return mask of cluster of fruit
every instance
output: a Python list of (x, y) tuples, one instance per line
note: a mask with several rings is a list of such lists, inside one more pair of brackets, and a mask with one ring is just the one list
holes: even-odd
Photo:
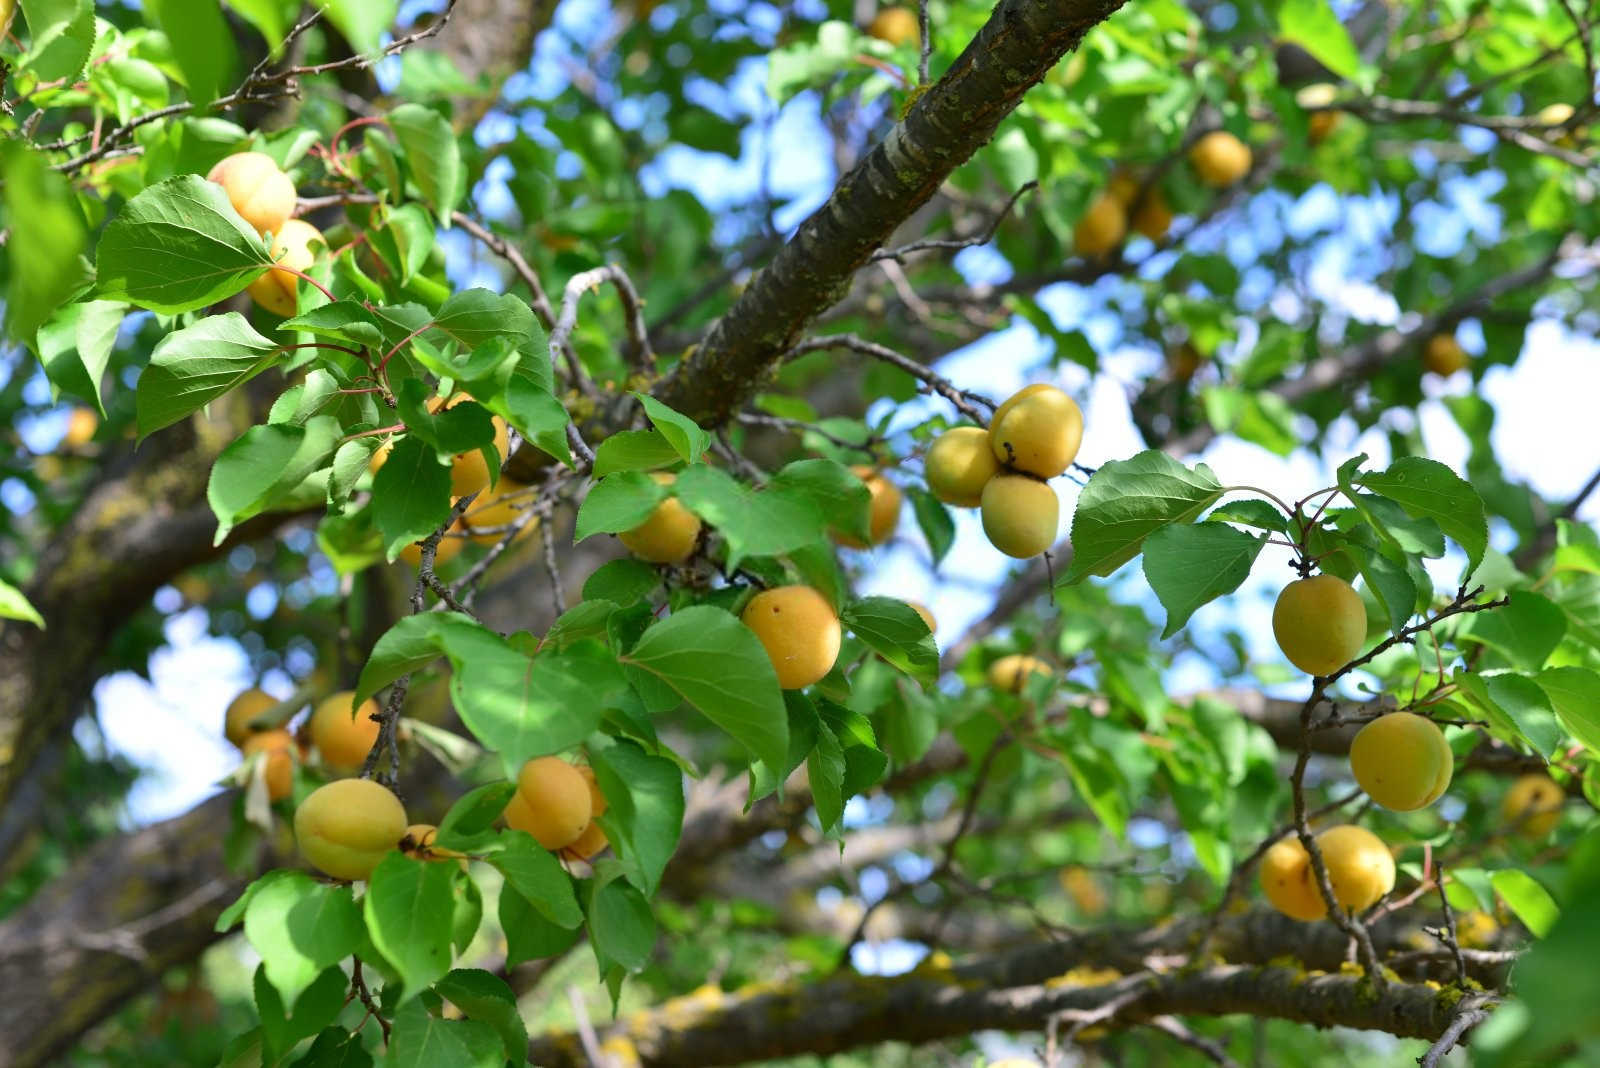
[[(269, 155), (257, 152), (240, 152), (225, 157), (212, 168), (206, 178), (222, 187), (236, 212), (263, 237), (272, 234), (271, 254), (274, 261), (299, 273), (307, 270), (316, 262), (312, 243), (324, 243), (320, 232), (308, 223), (292, 217), (298, 196), (293, 182)], [(298, 314), (298, 275), (275, 267), (250, 284), (247, 291), (260, 307), (286, 318)]]
[[(1154, 185), (1141, 190), (1141, 181), (1126, 170), (1117, 170), (1105, 190), (1092, 199), (1074, 229), (1074, 246), (1078, 255), (1087, 258), (1105, 256), (1121, 246), (1130, 228), (1157, 242), (1165, 237), (1173, 220), (1173, 214), (1160, 189)], [(1220, 190), (1234, 185), (1248, 174), (1253, 164), (1253, 150), (1234, 134), (1224, 130), (1214, 130), (1200, 137), (1191, 148), (1187, 158), (1202, 184)]]
[[(355, 715), (351, 716), (352, 691), (336, 692), (315, 705), (296, 736), (286, 725), (296, 710), (260, 689), (247, 690), (237, 696), (225, 712), (224, 735), (247, 758), (262, 753), (265, 764), (264, 776), (270, 799), (277, 802), (291, 794), (294, 763), (309, 760), (313, 750), (325, 768), (346, 775), (360, 769), (378, 734), (378, 723), (371, 718), (379, 711), (376, 701), (368, 700)], [(284, 716), (268, 715), (275, 712), (288, 712)], [(271, 719), (274, 725), (262, 726)]]

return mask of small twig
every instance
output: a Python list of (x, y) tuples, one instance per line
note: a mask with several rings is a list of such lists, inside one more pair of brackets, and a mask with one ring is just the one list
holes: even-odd
[(456, 210), (452, 215), (453, 222), (492, 251), (508, 261), (517, 275), (528, 287), (533, 295), (532, 308), (546, 329), (551, 329), (555, 322), (555, 315), (538, 275), (517, 248), (464, 213)]
[(1220, 1043), (1199, 1034), (1190, 1029), (1175, 1016), (1165, 1015), (1151, 1018), (1145, 1021), (1146, 1025), (1171, 1037), (1183, 1045), (1201, 1052), (1214, 1063), (1225, 1068), (1239, 1068), (1238, 1064)]
[(551, 583), (552, 595), (558, 616), (564, 614), (567, 610), (562, 577), (558, 564), (551, 517), (540, 524), (540, 530), (543, 548), (543, 561)]
[(802, 420), (759, 413), (745, 412), (738, 415), (738, 421), (748, 425), (764, 426), (804, 433), (814, 434), (837, 447), (873, 455), (872, 444), (879, 439), (874, 435), (869, 435), (865, 441), (858, 443), (837, 436), (815, 425)]
[(921, 381), (933, 392), (945, 398), (964, 415), (980, 425), (986, 425), (989, 419), (975, 405), (985, 405), (992, 411), (996, 406), (992, 400), (979, 394), (960, 389), (930, 369), (895, 351), (852, 334), (816, 337), (800, 342), (785, 355), (786, 360), (809, 352), (840, 348), (856, 352), (895, 366)]
[(917, 252), (940, 249), (956, 251), (989, 243), (994, 237), (999, 227), (1022, 197), (1038, 188), (1038, 181), (1031, 180), (1020, 187), (1006, 202), (984, 230), (978, 234), (964, 239), (932, 239), (920, 240), (895, 249), (879, 249), (871, 255), (868, 262), (878, 262), (884, 260), (902, 261), (909, 255)]
[(365, 983), (363, 972), (363, 962), (359, 956), (353, 956), (352, 986), (356, 995), (370, 1017), (378, 1021), (385, 1043), (390, 1039), (390, 1025)]
[(1441, 862), (1436, 869), (1436, 879), (1442, 908), (1445, 920), (1445, 930), (1448, 936), (1447, 946), (1452, 955), (1456, 970), (1457, 984), (1464, 987), (1467, 979), (1466, 963), (1462, 954), (1454, 911), (1449, 901), (1446, 889), (1447, 878), (1444, 867)]
[(1418, 1060), (1419, 1068), (1436, 1068), (1440, 1061), (1461, 1039), (1466, 1032), (1489, 1017), (1490, 1011), (1487, 1006), (1491, 999), (1484, 994), (1463, 999), (1457, 1015), (1442, 1035)]

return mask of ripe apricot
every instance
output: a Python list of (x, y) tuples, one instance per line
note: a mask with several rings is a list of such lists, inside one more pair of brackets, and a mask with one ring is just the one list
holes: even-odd
[(1338, 125), (1342, 116), (1342, 112), (1331, 110), (1322, 110), (1311, 113), (1308, 119), (1308, 142), (1313, 146), (1319, 145), (1329, 137)]
[(1337, 576), (1323, 574), (1294, 581), (1283, 589), (1275, 604), (1272, 621), (1275, 638), (1286, 657), (1299, 669), (1315, 676), (1327, 676), (1355, 658), (1365, 640), (1367, 615), (1360, 597), (1349, 584)]
[(278, 699), (257, 688), (252, 688), (241, 693), (232, 700), (225, 713), (224, 733), (227, 740), (237, 746), (241, 746), (255, 731), (250, 725), (254, 719), (279, 703)]
[(342, 691), (331, 695), (317, 704), (310, 718), (309, 731), (312, 742), (328, 766), (337, 770), (351, 771), (361, 768), (378, 737), (380, 725), (371, 717), (381, 712), (377, 702), (369, 697), (352, 716), (351, 707), (354, 696), (353, 691)]
[(880, 544), (889, 538), (897, 524), (902, 502), (901, 490), (879, 471), (867, 465), (856, 465), (850, 469), (869, 489), (869, 540), (864, 543), (853, 536), (836, 531), (832, 534), (837, 542), (848, 547), (861, 549)]
[(937, 626), (935, 618), (927, 607), (919, 602), (913, 601), (905, 602), (920, 616), (927, 626), (930, 634), (934, 634), (937, 630)]
[(434, 824), (419, 824), (408, 825), (399, 844), (401, 851), (411, 855), (425, 856), (431, 851), (437, 836), (437, 828)]
[(284, 228), (295, 208), (296, 191), (292, 181), (269, 155), (258, 152), (239, 152), (223, 158), (208, 172), (207, 179), (222, 186), (236, 212), (258, 232), (278, 234)]
[(752, 598), (742, 612), (741, 621), (756, 634), (772, 662), (781, 688), (790, 690), (803, 688), (823, 678), (833, 667), (840, 649), (842, 634), (838, 618), (826, 598), (810, 586), (790, 585), (763, 591)]
[(576, 769), (584, 779), (590, 792), (591, 810), (590, 821), (581, 834), (562, 851), (565, 857), (587, 861), (607, 847), (609, 843), (604, 831), (596, 821), (608, 810), (609, 804), (600, 789), (593, 768), (579, 765)]
[(989, 684), (997, 689), (1011, 693), (1020, 693), (1026, 685), (1031, 675), (1051, 676), (1052, 670), (1046, 662), (1033, 656), (1021, 654), (1010, 654), (997, 659), (988, 667), (987, 676)]
[(1172, 212), (1160, 190), (1153, 187), (1133, 211), (1130, 222), (1133, 229), (1153, 241), (1160, 241), (1167, 235), (1174, 217)]
[[(673, 496), (661, 501), (644, 523), (618, 535), (623, 545), (641, 559), (657, 564), (680, 564), (693, 553), (702, 529), (702, 521)], [(677, 478), (672, 473), (656, 472), (650, 476), (658, 484), (671, 487)]]
[[(474, 449), (454, 456), (451, 467), (452, 496), (459, 497), (482, 490), (490, 484), (490, 473), (488, 465), (481, 450)], [(493, 444), (503, 464), (510, 447), (508, 427), (503, 419), (495, 415), (492, 419), (494, 430)], [(442, 405), (446, 409), (474, 399), (469, 393), (457, 393)], [(432, 411), (439, 411), (439, 401), (429, 406)]]
[(557, 850), (570, 845), (580, 837), (589, 824), (592, 811), (592, 801), (588, 783), (574, 766), (554, 756), (547, 756), (528, 760), (518, 773), (517, 790), (503, 812), (510, 827), (528, 832), (546, 849)]
[(1078, 255), (1087, 258), (1102, 256), (1114, 250), (1122, 243), (1127, 231), (1128, 219), (1125, 207), (1117, 197), (1107, 192), (1094, 197), (1074, 228), (1074, 248)]
[[(504, 528), (520, 520), (535, 499), (525, 491), (528, 487), (503, 476), (494, 489), (482, 491), (462, 517), (462, 525), (472, 532), (472, 540), (484, 544), (497, 544), (506, 534)], [(539, 518), (533, 517), (519, 529), (517, 537), (523, 537), (538, 528)]]
[(1031, 558), (1049, 549), (1055, 540), (1059, 521), (1059, 500), (1054, 490), (1044, 482), (1020, 474), (1001, 474), (990, 480), (982, 495), (981, 518), (984, 532), (993, 545), (1008, 556), (1019, 559)]
[(1216, 130), (1203, 135), (1189, 151), (1190, 163), (1203, 183), (1214, 188), (1224, 188), (1232, 185), (1247, 175), (1251, 168), (1253, 160), (1251, 149), (1235, 135), (1225, 130)]
[[(274, 261), (294, 270), (304, 272), (310, 269), (316, 257), (310, 246), (312, 242), (322, 242), (322, 236), (316, 228), (300, 220), (290, 219), (282, 224), (279, 232), (275, 233), (271, 253)], [(299, 278), (289, 271), (274, 267), (250, 283), (247, 290), (256, 303), (274, 314), (287, 318), (297, 314)]]
[(338, 880), (366, 880), (385, 855), (399, 845), (409, 827), (403, 805), (390, 790), (371, 780), (348, 778), (329, 783), (312, 792), (295, 811), (294, 832), (301, 852), (312, 865)]
[(247, 759), (257, 753), (265, 754), (265, 779), (270, 800), (275, 801), (289, 797), (292, 787), (295, 744), (293, 736), (286, 729), (274, 729), (251, 734), (240, 746), (243, 756)]
[(1423, 352), (1423, 360), (1426, 370), (1442, 377), (1447, 377), (1465, 368), (1468, 363), (1468, 356), (1454, 336), (1449, 334), (1438, 334), (1428, 339)]
[(1308, 853), (1296, 837), (1291, 836), (1277, 842), (1267, 850), (1262, 859), (1259, 874), (1259, 883), (1269, 903), (1280, 912), (1296, 920), (1311, 921), (1322, 918), (1326, 913), (1325, 904), (1316, 885)]
[(1519, 777), (1507, 792), (1501, 804), (1501, 818), (1515, 831), (1528, 838), (1543, 838), (1551, 832), (1559, 821), (1565, 800), (1565, 794), (1561, 787), (1547, 776), (1535, 773)]
[(1106, 186), (1106, 193), (1113, 197), (1126, 208), (1131, 208), (1137, 196), (1140, 185), (1139, 179), (1132, 173), (1122, 168), (1114, 171)]
[(1352, 741), (1349, 754), (1352, 773), (1363, 790), (1378, 804), (1393, 811), (1412, 811), (1430, 805), (1441, 796), (1450, 783), (1453, 771), (1453, 754), (1441, 730), (1433, 721), (1409, 712), (1392, 712), (1364, 725)]
[(1364, 828), (1353, 825), (1339, 825), (1317, 834), (1316, 840), (1322, 852), (1336, 900), (1341, 906), (1358, 911), (1368, 908), (1393, 889), (1396, 873), (1393, 854), (1380, 838)]
[(69, 415), (67, 428), (59, 444), (61, 448), (70, 450), (82, 448), (92, 440), (99, 426), (99, 418), (93, 410), (80, 406), (72, 409)]
[(1083, 434), (1083, 417), (1080, 409), (1070, 396), (1052, 385), (1028, 386), (998, 407), (990, 426), (990, 443), (996, 457), (1003, 465), (1043, 478), (1053, 478), (1065, 471), (1077, 454)]
[(990, 444), (988, 430), (978, 427), (962, 426), (946, 431), (931, 446), (924, 460), (924, 473), (930, 492), (942, 502), (963, 507), (978, 507), (981, 503), (983, 488), (999, 470), (999, 463)]
[(917, 15), (906, 7), (890, 6), (880, 10), (868, 26), (867, 33), (871, 36), (897, 47), (908, 44), (918, 44), (920, 40), (919, 24)]

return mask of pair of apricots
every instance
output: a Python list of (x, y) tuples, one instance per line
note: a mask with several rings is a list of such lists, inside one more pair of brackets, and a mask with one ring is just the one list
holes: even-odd
[[(255, 726), (258, 719), (280, 704), (278, 699), (259, 689), (250, 689), (236, 696), (225, 713), (224, 734), (247, 758), (264, 753), (266, 782), (270, 799), (278, 802), (291, 794), (294, 762), (305, 758), (306, 752), (291, 732), (282, 726), (259, 728)], [(346, 775), (360, 769), (378, 736), (380, 726), (374, 717), (381, 711), (375, 700), (369, 699), (352, 714), (353, 691), (343, 691), (326, 697), (315, 705), (306, 724), (306, 735), (327, 768)]]
[[(215, 164), (206, 178), (222, 187), (236, 212), (261, 235), (272, 234), (271, 254), (274, 260), (296, 271), (305, 272), (316, 262), (312, 243), (324, 243), (321, 233), (309, 223), (293, 218), (297, 196), (293, 181), (264, 153), (250, 151), (231, 154)], [(249, 284), (247, 291), (257, 304), (275, 314), (287, 318), (298, 314), (298, 278), (296, 274), (275, 267)]]
[[(1118, 170), (1113, 175), (1106, 189), (1092, 199), (1074, 229), (1074, 249), (1083, 258), (1103, 257), (1120, 247), (1130, 228), (1156, 242), (1165, 237), (1173, 220), (1173, 214), (1160, 189), (1152, 187), (1139, 196), (1140, 182), (1126, 170)], [(1202, 135), (1189, 150), (1188, 158), (1192, 168), (1203, 184), (1216, 189), (1223, 189), (1234, 185), (1248, 174), (1253, 164), (1253, 153), (1248, 145), (1227, 130), (1215, 130)]]

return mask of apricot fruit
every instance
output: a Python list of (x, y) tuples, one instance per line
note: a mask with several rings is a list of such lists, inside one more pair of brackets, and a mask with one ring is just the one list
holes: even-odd
[(1438, 800), (1450, 783), (1453, 772), (1453, 753), (1440, 728), (1430, 719), (1408, 712), (1391, 712), (1364, 725), (1352, 741), (1349, 754), (1352, 773), (1360, 786), (1377, 804), (1394, 811), (1411, 811), (1422, 808)]
[(240, 693), (229, 705), (225, 714), (224, 733), (227, 740), (237, 746), (242, 746), (247, 739), (257, 731), (250, 726), (253, 720), (279, 703), (278, 699), (256, 687)]
[(1153, 241), (1158, 242), (1164, 238), (1170, 229), (1174, 215), (1159, 189), (1152, 188), (1134, 210), (1130, 219), (1131, 228)]
[(866, 465), (856, 465), (850, 469), (869, 489), (869, 538), (865, 543), (853, 536), (835, 530), (833, 537), (840, 544), (851, 548), (862, 549), (883, 543), (891, 536), (897, 525), (902, 503), (902, 494), (897, 486), (876, 469)]
[[(316, 257), (310, 246), (312, 242), (322, 242), (322, 236), (316, 228), (300, 220), (290, 219), (282, 224), (280, 232), (274, 235), (271, 253), (274, 261), (294, 270), (304, 272), (312, 267)], [(299, 278), (289, 271), (274, 267), (250, 283), (246, 290), (257, 304), (274, 314), (287, 318), (295, 316), (298, 310), (298, 292)]]
[(989, 481), (982, 496), (981, 517), (983, 530), (996, 549), (1013, 558), (1027, 559), (1046, 551), (1054, 543), (1059, 523), (1059, 498), (1048, 484), (1025, 475), (1002, 473)]
[(419, 824), (408, 825), (399, 844), (400, 851), (410, 855), (425, 856), (431, 852), (437, 836), (437, 828), (434, 824)]
[(341, 691), (324, 699), (315, 706), (309, 722), (309, 733), (312, 743), (330, 768), (342, 771), (352, 771), (362, 767), (379, 734), (380, 724), (371, 717), (381, 712), (378, 703), (369, 697), (352, 716), (351, 707), (354, 696), (353, 691)]
[(907, 601), (906, 603), (919, 615), (927, 626), (930, 634), (934, 634), (937, 630), (937, 626), (935, 618), (927, 607), (919, 602), (913, 601)]
[[(674, 497), (669, 496), (660, 502), (645, 522), (617, 536), (623, 545), (639, 558), (656, 564), (680, 564), (693, 553), (702, 529), (702, 521)], [(650, 476), (659, 485), (671, 487), (677, 477), (670, 473), (656, 472)]]
[(1212, 188), (1225, 188), (1236, 183), (1249, 173), (1253, 160), (1252, 150), (1235, 135), (1225, 130), (1215, 130), (1204, 135), (1190, 148), (1189, 161), (1202, 182)]
[[(503, 476), (494, 489), (482, 491), (461, 518), (462, 525), (471, 532), (471, 539), (481, 544), (496, 544), (507, 534), (504, 528), (520, 520), (535, 499), (526, 492), (528, 487)], [(539, 517), (532, 517), (517, 533), (518, 539), (538, 529)]]
[[(482, 490), (489, 486), (491, 479), (488, 464), (480, 448), (454, 455), (451, 467), (452, 496), (459, 497)], [(510, 447), (508, 426), (499, 416), (492, 416), (494, 431), (493, 445), (503, 464)], [(447, 410), (457, 404), (474, 400), (469, 393), (458, 393), (442, 405)], [(439, 411), (438, 401), (429, 410)]]
[(387, 853), (397, 848), (407, 831), (408, 823), (403, 805), (389, 789), (371, 780), (349, 778), (333, 781), (310, 793), (294, 812), (294, 831), (301, 854), (314, 866), (329, 876), (343, 880), (366, 880)]
[(1468, 356), (1454, 336), (1449, 334), (1439, 334), (1429, 338), (1424, 348), (1423, 360), (1426, 370), (1442, 377), (1447, 377), (1465, 368), (1468, 363)]
[(1560, 786), (1547, 776), (1535, 773), (1519, 777), (1507, 792), (1501, 803), (1501, 818), (1516, 832), (1528, 838), (1539, 839), (1549, 834), (1559, 821), (1566, 795)]
[(1079, 256), (1089, 258), (1102, 256), (1119, 247), (1127, 233), (1128, 219), (1126, 208), (1118, 198), (1107, 192), (1097, 196), (1091, 201), (1074, 228), (1074, 249)]
[(741, 619), (757, 636), (772, 662), (781, 688), (788, 690), (805, 688), (823, 678), (834, 666), (841, 646), (842, 634), (839, 620), (827, 599), (811, 586), (789, 585), (766, 590), (754, 596), (744, 608)]
[(1337, 576), (1324, 574), (1294, 581), (1284, 588), (1277, 599), (1272, 616), (1273, 631), (1281, 650), (1294, 666), (1314, 676), (1326, 676), (1353, 660), (1364, 642), (1366, 631), (1366, 612), (1360, 597), (1349, 584)]
[(279, 234), (290, 219), (296, 205), (296, 191), (293, 183), (272, 158), (264, 153), (248, 151), (231, 154), (215, 164), (208, 174), (207, 179), (223, 187), (234, 210), (257, 232)]
[(82, 448), (92, 440), (99, 426), (99, 418), (93, 410), (85, 407), (74, 407), (69, 414), (67, 428), (60, 442), (60, 447), (71, 450)]
[(589, 784), (575, 766), (554, 756), (544, 756), (527, 761), (518, 773), (517, 790), (503, 812), (509, 826), (529, 833), (545, 849), (558, 850), (575, 842), (588, 827), (593, 810)]
[(1031, 675), (1038, 675), (1048, 677), (1053, 673), (1049, 665), (1039, 658), (1023, 654), (1011, 654), (998, 658), (987, 669), (987, 680), (994, 688), (1013, 694), (1022, 692)]
[(920, 44), (920, 35), (918, 17), (913, 11), (901, 6), (890, 6), (880, 10), (870, 23), (867, 29), (869, 35), (897, 47), (908, 44)]
[(289, 731), (280, 728), (255, 733), (246, 738), (240, 747), (243, 756), (247, 759), (258, 753), (265, 754), (265, 778), (269, 799), (275, 802), (288, 797), (292, 790), (295, 741)]
[(930, 492), (944, 503), (965, 507), (979, 507), (984, 487), (999, 471), (999, 463), (990, 444), (988, 430), (977, 427), (964, 426), (945, 431), (932, 445), (924, 460), (924, 473)]
[[(1339, 825), (1315, 835), (1339, 906), (1358, 911), (1368, 908), (1393, 889), (1396, 872), (1393, 856), (1380, 838), (1360, 826)], [(1296, 836), (1276, 842), (1263, 857), (1259, 879), (1264, 893), (1273, 906), (1289, 917), (1305, 921), (1320, 919), (1327, 914), (1308, 854)]]
[(1259, 874), (1259, 883), (1269, 903), (1280, 912), (1296, 920), (1313, 921), (1326, 915), (1325, 904), (1316, 885), (1308, 854), (1298, 838), (1291, 836), (1276, 842), (1262, 857)]
[(990, 445), (998, 461), (1009, 467), (1043, 478), (1053, 478), (1063, 473), (1077, 455), (1083, 434), (1083, 417), (1078, 405), (1070, 396), (1052, 385), (1029, 386), (1010, 398), (997, 409), (990, 426)]
[(1342, 116), (1342, 112), (1331, 110), (1320, 110), (1311, 113), (1308, 118), (1308, 143), (1313, 146), (1319, 145), (1327, 139), (1338, 126)]
[(1141, 182), (1135, 175), (1126, 170), (1118, 169), (1112, 175), (1107, 184), (1106, 193), (1117, 200), (1126, 208), (1131, 208), (1136, 200)]
[(587, 784), (590, 793), (591, 809), (590, 821), (578, 838), (562, 850), (563, 856), (572, 859), (587, 861), (607, 847), (609, 843), (604, 831), (596, 821), (608, 810), (608, 803), (600, 789), (593, 768), (586, 766), (578, 766), (577, 770)]

